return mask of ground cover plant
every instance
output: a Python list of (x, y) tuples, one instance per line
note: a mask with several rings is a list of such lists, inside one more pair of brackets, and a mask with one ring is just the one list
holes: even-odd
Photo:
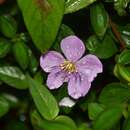
[(130, 14), (130, 0), (0, 0), (0, 129), (3, 130), (130, 130)]

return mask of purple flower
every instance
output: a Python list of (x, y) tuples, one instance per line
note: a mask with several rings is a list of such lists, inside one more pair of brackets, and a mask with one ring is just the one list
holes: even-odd
[(55, 51), (50, 51), (45, 55), (40, 57), (40, 65), (44, 71), (49, 73), (47, 80), (47, 85), (49, 89), (56, 89), (60, 87), (64, 82), (68, 82), (68, 91), (69, 95), (75, 99), (77, 99), (87, 94), (91, 86), (91, 83), (97, 75), (97, 74), (102, 72), (103, 71), (103, 67), (102, 64), (99, 59), (95, 56), (90, 54), (85, 56), (82, 58), (81, 58), (83, 55), (85, 51), (85, 47), (83, 43), (78, 37), (74, 36), (68, 36), (61, 41), (61, 49), (64, 54), (66, 58), (65, 58), (59, 53)]

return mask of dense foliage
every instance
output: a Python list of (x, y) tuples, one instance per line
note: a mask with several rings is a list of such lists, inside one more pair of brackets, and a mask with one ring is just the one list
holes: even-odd
[[(130, 130), (130, 14), (130, 0), (16, 0), (0, 0), (0, 89), (0, 129), (5, 130), (53, 130)], [(47, 53), (50, 50), (55, 50), (61, 53), (60, 44), (62, 39), (71, 35), (76, 35), (85, 43), (86, 53), (96, 55), (101, 61), (103, 65), (103, 73), (99, 74), (91, 84), (91, 89), (87, 95), (77, 100), (71, 99), (71, 101), (75, 104), (66, 106), (61, 105), (60, 102), (64, 97), (68, 97), (67, 88), (65, 83), (61, 88), (52, 91), (47, 88), (46, 84), (47, 74), (43, 72), (39, 64), (40, 56)]]

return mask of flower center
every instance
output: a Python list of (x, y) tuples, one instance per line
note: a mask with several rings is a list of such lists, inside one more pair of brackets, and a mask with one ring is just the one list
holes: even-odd
[(77, 70), (75, 64), (73, 62), (65, 60), (64, 63), (60, 64), (60, 68), (65, 71), (69, 73), (77, 72)]

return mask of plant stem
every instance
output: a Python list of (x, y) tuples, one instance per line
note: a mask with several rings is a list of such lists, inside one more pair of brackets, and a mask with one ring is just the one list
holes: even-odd
[(121, 36), (120, 32), (118, 31), (116, 25), (111, 19), (112, 18), (109, 18), (109, 22), (112, 30), (117, 39), (118, 40), (121, 47), (121, 49), (125, 49), (125, 42)]

